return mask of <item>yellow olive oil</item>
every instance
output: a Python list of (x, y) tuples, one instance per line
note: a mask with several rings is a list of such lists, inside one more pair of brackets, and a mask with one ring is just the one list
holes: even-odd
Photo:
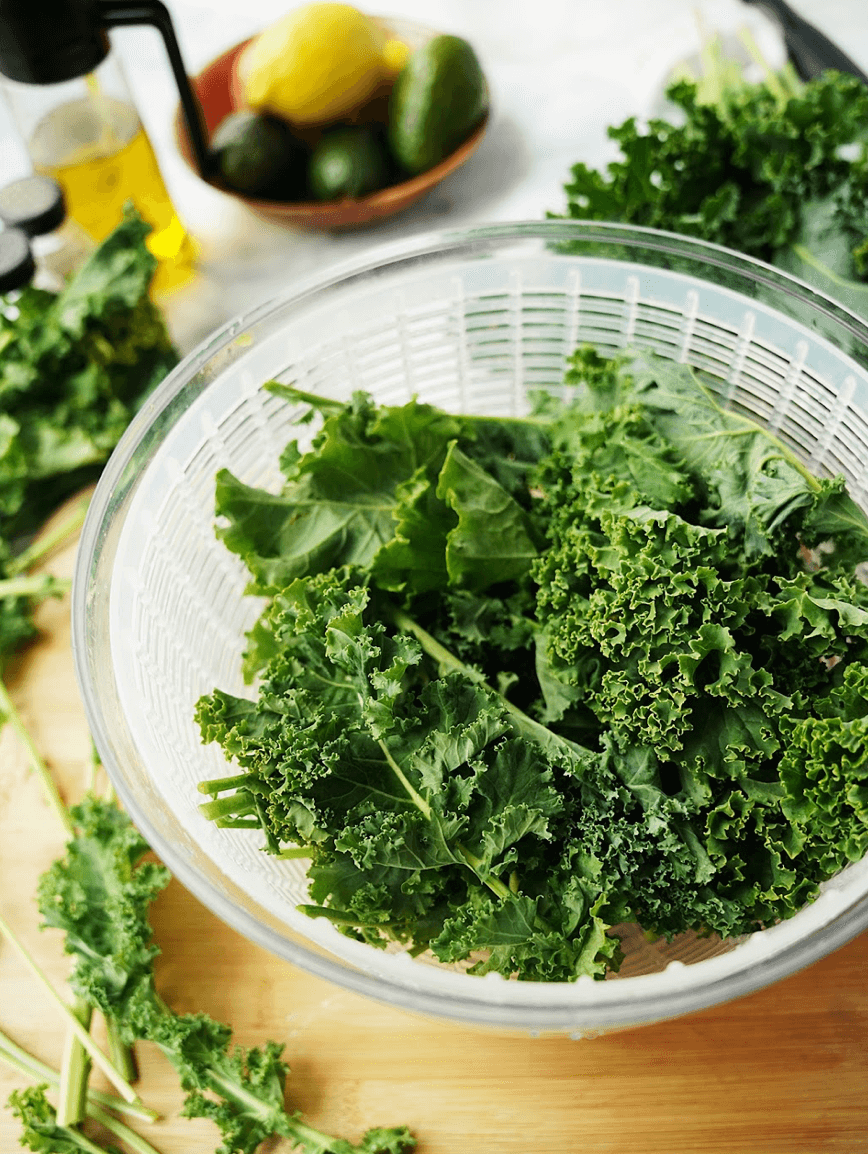
[(29, 145), (35, 170), (55, 178), (63, 189), (69, 214), (97, 241), (102, 240), (121, 220), (125, 204), (131, 202), (153, 229), (146, 243), (160, 263), (154, 282), (155, 291), (166, 291), (190, 278), (197, 250), (171, 203), (150, 142), (135, 110), (129, 104), (95, 93), (96, 99), (72, 101), (55, 109), (37, 125)]

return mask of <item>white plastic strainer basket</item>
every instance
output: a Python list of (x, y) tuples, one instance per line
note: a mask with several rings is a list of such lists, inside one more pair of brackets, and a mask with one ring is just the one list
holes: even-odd
[(725, 400), (773, 428), (816, 472), (844, 474), (856, 501), (868, 507), (868, 328), (845, 310), (784, 274), (718, 247), (644, 229), (550, 221), (429, 236), (383, 248), (224, 327), (179, 366), (154, 394), (113, 455), (93, 499), (79, 552), (73, 606), (73, 647), (85, 707), (99, 753), (131, 818), (177, 877), (211, 909), (246, 935), (298, 965), (349, 988), (420, 1012), (507, 1028), (583, 1035), (678, 1015), (749, 992), (817, 959), (868, 926), (868, 860), (855, 864), (825, 886), (820, 897), (791, 920), (735, 944), (687, 938), (668, 945), (628, 934), (623, 975), (605, 982), (535, 983), (476, 977), (356, 943), (294, 908), (306, 898), (303, 866), (262, 854), (258, 832), (219, 829), (199, 814), (197, 781), (230, 773), (217, 746), (202, 746), (193, 717), (195, 701), (216, 686), (244, 694), (239, 657), (260, 605), (244, 594), (247, 572), (214, 535), (214, 479), (224, 466), (250, 485), (280, 488), (279, 453), (291, 437), (307, 435), (295, 425), (301, 411), (260, 388), (271, 377), (338, 398), (362, 388), (388, 404), (418, 397), (448, 409), (510, 414), (526, 410), (528, 390), (561, 384), (567, 355), (585, 341), (608, 353), (625, 346), (642, 347), (714, 373)]

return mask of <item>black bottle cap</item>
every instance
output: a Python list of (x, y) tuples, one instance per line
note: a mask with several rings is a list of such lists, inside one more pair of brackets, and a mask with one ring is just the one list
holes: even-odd
[(96, 0), (0, 0), (0, 73), (14, 81), (39, 85), (63, 82), (92, 72), (108, 54), (109, 42)]
[(23, 287), (32, 279), (35, 271), (34, 263), (27, 236), (22, 230), (15, 228), (7, 228), (0, 232), (0, 293), (5, 293)]
[(0, 189), (0, 218), (6, 226), (20, 228), (30, 237), (41, 236), (51, 232), (62, 224), (66, 216), (65, 203), (61, 186), (51, 178), (35, 175), (13, 182)]

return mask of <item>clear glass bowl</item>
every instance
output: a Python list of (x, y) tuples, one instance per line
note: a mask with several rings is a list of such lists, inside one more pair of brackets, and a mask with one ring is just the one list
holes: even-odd
[(241, 694), (240, 652), (260, 605), (244, 593), (247, 572), (214, 536), (214, 478), (225, 466), (250, 485), (279, 488), (278, 453), (299, 430), (299, 409), (260, 389), (271, 377), (335, 397), (364, 388), (386, 403), (402, 403), (414, 394), (443, 407), (509, 414), (524, 411), (528, 389), (561, 383), (566, 355), (585, 341), (606, 352), (635, 345), (714, 373), (725, 400), (773, 428), (818, 473), (844, 473), (854, 499), (868, 507), (868, 326), (807, 286), (763, 264), (712, 245), (649, 230), (578, 222), (500, 224), (421, 237), (380, 248), (224, 326), (187, 358), (162, 384), (135, 419), (104, 471), (84, 527), (74, 584), (73, 643), (78, 679), (95, 743), (123, 804), (154, 849), (183, 884), (226, 923), (287, 960), (351, 990), (424, 1014), (513, 1030), (588, 1035), (672, 1017), (725, 1001), (775, 981), (837, 948), (868, 925), (868, 860), (856, 863), (824, 886), (821, 895), (789, 921), (732, 943), (686, 936), (668, 945), (628, 933), (622, 974), (604, 982), (531, 983), (476, 976), (350, 941), (322, 919), (311, 920), (294, 908), (306, 897), (302, 866), (264, 855), (258, 832), (217, 829), (199, 813), (196, 781), (228, 773), (219, 749), (201, 744), (192, 711), (197, 697), (217, 686)]

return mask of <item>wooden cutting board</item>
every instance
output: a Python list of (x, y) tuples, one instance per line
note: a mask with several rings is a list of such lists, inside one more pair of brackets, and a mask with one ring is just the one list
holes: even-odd
[[(291, 1069), (288, 1100), (316, 1126), (352, 1139), (371, 1125), (408, 1124), (418, 1138), (418, 1154), (639, 1154), (807, 1154), (820, 1151), (868, 1152), (868, 933), (795, 976), (757, 994), (675, 1021), (583, 1041), (510, 1036), (419, 1018), (343, 991), (291, 966), (238, 936), (174, 881), (155, 903), (152, 921), (159, 946), (158, 985), (166, 1001), (180, 1012), (199, 1010), (233, 1025), (236, 1041), (248, 1046), (270, 1039), (283, 1042)], [(41, 931), (33, 896), (38, 876), (63, 849), (62, 830), (45, 802), (15, 735), (7, 725), (0, 735), (0, 908), (61, 989), (69, 968), (55, 931)], [(79, 799), (89, 778), (89, 739), (75, 682), (69, 643), (68, 601), (55, 601), (40, 607), (41, 638), (8, 669), (9, 690), (68, 801)], [(139, 1047), (140, 1096), (163, 1117), (139, 1129), (162, 1154), (212, 1154), (219, 1142), (211, 1123), (178, 1117), (182, 1097), (174, 1073), (162, 1055), (145, 1045)], [(0, 1029), (54, 1067), (59, 1065), (64, 1030), (14, 951), (0, 941)], [(19, 1123), (0, 1104), (0, 1152), (10, 1154), (18, 1148)], [(27, 1081), (0, 1064), (0, 1103)], [(59, 575), (72, 574), (73, 548), (54, 556), (47, 568)], [(286, 1142), (265, 1145), (262, 1154), (289, 1151)]]

